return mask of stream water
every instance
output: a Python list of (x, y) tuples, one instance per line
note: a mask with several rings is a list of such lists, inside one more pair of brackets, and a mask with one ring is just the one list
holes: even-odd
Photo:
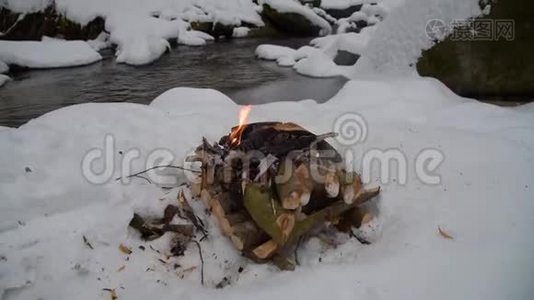
[(304, 99), (313, 99), (319, 102), (324, 102), (335, 94), (347, 80), (342, 78), (316, 79), (299, 75), (290, 68), (280, 68), (275, 63), (259, 60), (254, 57), (254, 50), (260, 44), (267, 43), (297, 47), (307, 44), (309, 39), (238, 39), (213, 43), (202, 47), (193, 47), (179, 46), (150, 65), (135, 67), (116, 63), (112, 53), (103, 53), (104, 61), (87, 66), (61, 69), (20, 71), (12, 75), (13, 80), (0, 89), (0, 126), (17, 127), (31, 119), (53, 110), (70, 105), (91, 102), (131, 102), (148, 104), (157, 96), (170, 88), (182, 86), (212, 88), (223, 92), (239, 104), (257, 104), (278, 101), (290, 101)]

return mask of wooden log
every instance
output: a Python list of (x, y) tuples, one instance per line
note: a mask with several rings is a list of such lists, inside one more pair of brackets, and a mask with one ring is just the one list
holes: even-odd
[(245, 222), (239, 223), (232, 226), (232, 233), (230, 237), (234, 245), (238, 250), (243, 251), (247, 251), (255, 248), (265, 240), (265, 234), (261, 232), (255, 224), (251, 221), (247, 221)]
[(278, 249), (278, 244), (273, 240), (271, 239), (257, 247), (253, 250), (253, 253), (257, 258), (262, 259), (266, 259), (274, 255)]
[(244, 205), (250, 215), (256, 224), (274, 240), (279, 245), (284, 245), (294, 226), (295, 218), (295, 212), (284, 208), (277, 201), (273, 201), (269, 187), (256, 183), (250, 183), (245, 187)]

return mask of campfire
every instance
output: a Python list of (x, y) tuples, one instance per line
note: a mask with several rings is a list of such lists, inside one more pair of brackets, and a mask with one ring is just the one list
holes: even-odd
[(247, 123), (250, 106), (241, 109), (238, 125), (216, 143), (211, 143), (204, 139), (201, 145), (196, 149), (194, 159), (202, 164), (200, 182), (193, 190), (216, 219), (221, 230), (232, 242), (236, 249), (246, 256), (257, 262), (271, 261), (283, 269), (291, 269), (295, 267), (290, 258), (293, 250), (301, 240), (326, 226), (334, 227), (341, 231), (350, 231), (353, 226), (357, 227), (361, 225), (364, 214), (359, 206), (378, 195), (380, 188), (364, 189), (359, 174), (345, 171), (342, 165), (342, 156), (325, 140), (336, 135), (335, 133), (316, 135), (294, 123), (271, 122)]

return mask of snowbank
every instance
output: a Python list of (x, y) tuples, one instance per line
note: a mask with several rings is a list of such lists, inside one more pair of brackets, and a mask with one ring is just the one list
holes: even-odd
[(437, 19), (441, 20), (446, 24), (450, 24), (454, 20), (466, 19), (483, 14), (477, 0), (461, 1), (420, 0), (409, 1), (393, 10), (384, 21), (379, 24), (363, 54), (361, 59), (357, 62), (353, 72), (355, 75), (359, 73), (368, 73), (385, 72), (400, 73), (413, 72), (417, 61), (423, 50), (430, 48), (435, 43), (426, 32), (427, 21)]
[(314, 77), (350, 76), (350, 69), (345, 66), (335, 65), (334, 60), (339, 50), (342, 50), (357, 54), (362, 52), (368, 42), (369, 36), (375, 28), (369, 28), (364, 28), (359, 34), (355, 33), (345, 33), (316, 38), (309, 43), (315, 47), (308, 46), (304, 46), (296, 50), (288, 47), (268, 44), (263, 44), (257, 47), (256, 52), (256, 56), (262, 59), (269, 60), (276, 60), (278, 65), (282, 67), (293, 66), (296, 71), (301, 74)]
[[(369, 149), (399, 149), (409, 161), (406, 185), (396, 182), (380, 183), (378, 173), (370, 178), (384, 187), (378, 204), (378, 213), (370, 232), (373, 243), (367, 246), (340, 234), (335, 240), (342, 243), (333, 248), (316, 239), (304, 243), (299, 251), (300, 267), (294, 272), (280, 272), (270, 266), (250, 263), (235, 252), (229, 242), (220, 236), (212, 219), (203, 213), (199, 201), (190, 201), (210, 229), (210, 238), (201, 242), (205, 263), (206, 288), (200, 285), (198, 249), (190, 246), (183, 257), (166, 258), (170, 236), (146, 243), (126, 227), (134, 211), (149, 214), (161, 214), (164, 206), (176, 200), (178, 189), (164, 190), (135, 177), (128, 185), (113, 179), (121, 174), (122, 159), (135, 148), (140, 156), (132, 161), (132, 171), (144, 170), (147, 159), (154, 150), (169, 149), (174, 155), (173, 164), (179, 164), (187, 153), (200, 142), (202, 136), (214, 141), (236, 124), (239, 107), (227, 97), (216, 91), (183, 88), (170, 90), (159, 97), (149, 106), (127, 103), (85, 104), (63, 108), (33, 120), (17, 129), (0, 130), (0, 294), (7, 299), (90, 299), (111, 297), (104, 288), (115, 289), (119, 299), (170, 298), (191, 299), (268, 299), (293, 297), (316, 299), (528, 299), (534, 292), (531, 281), (534, 275), (534, 241), (529, 237), (533, 225), (534, 139), (533, 106), (502, 108), (458, 97), (436, 80), (419, 78), (411, 79), (352, 80), (327, 103), (319, 104), (312, 101), (272, 103), (253, 107), (250, 121), (294, 121), (316, 133), (332, 132), (336, 119), (348, 112), (357, 112), (367, 120), (368, 138), (356, 145), (346, 146), (333, 142), (339, 151), (354, 150), (357, 166), (361, 166), (359, 159)], [(105, 136), (113, 136), (109, 165), (115, 167), (107, 184), (91, 185), (81, 174), (82, 157), (92, 149), (104, 147)], [(436, 148), (446, 157), (435, 173), (441, 176), (441, 184), (425, 185), (417, 178), (411, 162), (425, 148)], [(233, 286), (220, 290), (211, 288), (226, 275)], [(122, 242), (134, 252), (128, 256), (117, 249)], [(439, 235), (438, 225), (454, 238), (446, 239)], [(100, 171), (105, 161), (95, 160), (94, 171)], [(83, 236), (91, 243), (93, 250), (83, 243)]]
[(0, 60), (8, 64), (13, 64), (24, 67), (33, 68), (51, 68), (77, 66), (90, 64), (102, 59), (99, 53), (94, 50), (89, 44), (83, 41), (71, 41), (49, 40), (40, 42), (32, 41), (0, 41)]

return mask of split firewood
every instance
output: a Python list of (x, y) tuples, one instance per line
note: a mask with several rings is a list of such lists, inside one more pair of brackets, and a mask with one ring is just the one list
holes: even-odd
[(252, 249), (263, 242), (266, 239), (265, 234), (262, 233), (252, 221), (247, 221), (242, 223), (236, 224), (232, 226), (232, 232), (230, 238), (234, 245), (238, 250), (245, 251)]
[(262, 259), (266, 259), (274, 255), (278, 249), (278, 245), (275, 241), (271, 239), (257, 247), (253, 250), (253, 253), (257, 258)]
[(309, 168), (305, 163), (300, 164), (294, 171), (292, 170), (293, 162), (287, 161), (280, 163), (277, 180), (280, 182), (275, 185), (283, 208), (286, 209), (297, 209), (298, 207), (307, 205), (310, 200), (312, 189), (313, 191), (314, 184)]
[[(290, 210), (285, 210), (280, 207), (277, 215), (273, 214), (270, 205), (271, 192), (265, 187), (257, 184), (249, 184), (246, 189), (245, 202), (245, 206), (253, 219), (259, 227), (269, 234), (276, 244), (281, 248), (285, 245), (296, 241), (296, 239), (315, 228), (351, 209), (367, 201), (377, 195), (380, 189), (361, 190), (352, 204), (347, 204), (341, 200), (319, 211), (309, 215), (300, 220), (289, 218), (290, 221), (279, 221), (280, 216), (293, 215)], [(284, 233), (284, 224), (292, 224), (287, 227)]]
[(202, 190), (201, 195), (203, 200), (208, 206), (212, 213), (215, 217), (220, 228), (223, 234), (229, 238), (237, 249), (241, 251), (245, 251), (254, 247), (261, 243), (265, 238), (265, 234), (257, 228), (257, 226), (251, 221), (250, 217), (244, 212), (240, 212), (227, 215), (225, 210), (218, 197), (213, 195), (207, 190)]
[(352, 204), (358, 194), (362, 189), (362, 183), (361, 178), (357, 173), (353, 172), (348, 172), (344, 174), (345, 176), (344, 180), (342, 181), (343, 185), (342, 187), (343, 193), (343, 201), (348, 204)]
[(263, 185), (255, 183), (249, 183), (245, 190), (244, 203), (245, 207), (255, 223), (273, 239), (280, 245), (284, 245), (294, 226), (295, 218), (295, 214), (293, 211), (285, 209), (276, 201), (271, 201), (272, 197), (270, 189)]
[(347, 204), (343, 201), (338, 201), (331, 205), (319, 211), (309, 215), (304, 219), (297, 221), (290, 235), (286, 240), (286, 244), (291, 244), (296, 242), (298, 238), (315, 228), (334, 218), (339, 216), (345, 212), (366, 202), (379, 194), (380, 189), (379, 187), (366, 190), (361, 190), (351, 204)]

